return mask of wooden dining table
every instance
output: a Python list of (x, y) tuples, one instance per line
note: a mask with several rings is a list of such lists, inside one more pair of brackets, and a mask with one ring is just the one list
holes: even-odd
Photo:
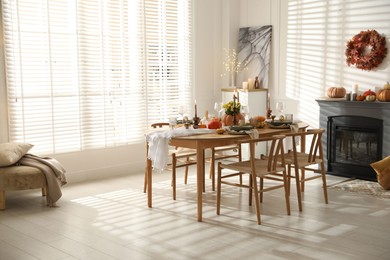
[[(172, 137), (169, 144), (173, 146), (196, 149), (197, 171), (197, 218), (198, 222), (202, 222), (202, 212), (203, 200), (202, 196), (204, 188), (205, 162), (205, 150), (209, 148), (217, 147), (235, 144), (238, 141), (250, 138), (249, 135), (225, 134), (209, 133), (211, 134), (203, 134), (177, 137)], [(150, 209), (152, 206), (152, 162), (146, 155), (147, 187), (147, 204)], [(271, 128), (266, 126), (266, 127), (257, 129), (260, 138), (291, 132), (289, 128), (286, 129), (282, 128)], [(303, 123), (298, 123), (299, 132), (307, 128), (309, 124)], [(305, 145), (305, 140), (301, 140), (301, 149), (304, 149)]]

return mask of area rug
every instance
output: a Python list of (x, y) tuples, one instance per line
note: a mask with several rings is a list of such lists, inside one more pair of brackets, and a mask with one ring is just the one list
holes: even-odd
[(390, 190), (385, 190), (381, 187), (379, 183), (357, 179), (348, 179), (350, 180), (343, 181), (339, 183), (333, 184), (328, 186), (328, 189), (332, 189), (345, 191), (357, 193), (362, 194), (371, 195), (377, 197), (386, 199), (390, 199)]

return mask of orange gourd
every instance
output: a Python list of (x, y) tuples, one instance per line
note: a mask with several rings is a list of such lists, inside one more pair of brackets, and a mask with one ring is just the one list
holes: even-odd
[(366, 98), (362, 95), (359, 95), (356, 97), (356, 101), (362, 101)]
[(328, 87), (327, 93), (328, 97), (333, 98), (343, 98), (345, 96), (346, 92), (345, 88), (343, 87), (330, 87), (329, 89)]
[[(223, 115), (222, 119), (222, 123), (226, 126), (232, 126), (233, 124), (233, 115), (230, 115), (226, 114), (224, 115)], [(244, 118), (245, 117), (241, 114), (236, 114), (238, 115), (235, 115), (236, 120), (236, 124), (238, 125), (240, 120), (243, 120)]]
[(383, 90), (379, 90), (377, 96), (378, 101), (385, 102), (389, 102), (390, 100), (390, 89), (381, 89)]

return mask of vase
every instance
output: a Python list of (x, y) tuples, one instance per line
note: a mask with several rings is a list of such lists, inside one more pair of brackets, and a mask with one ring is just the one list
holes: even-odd
[(234, 125), (234, 120), (233, 120), (235, 116), (236, 125), (238, 125), (240, 120), (244, 120), (244, 116), (241, 114), (239, 113), (233, 116), (233, 115), (224, 114), (222, 118), (222, 123), (226, 126), (230, 126)]

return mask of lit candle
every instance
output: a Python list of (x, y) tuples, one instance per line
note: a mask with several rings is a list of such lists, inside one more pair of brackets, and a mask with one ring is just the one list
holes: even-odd
[(195, 117), (197, 117), (197, 103), (195, 99)]

